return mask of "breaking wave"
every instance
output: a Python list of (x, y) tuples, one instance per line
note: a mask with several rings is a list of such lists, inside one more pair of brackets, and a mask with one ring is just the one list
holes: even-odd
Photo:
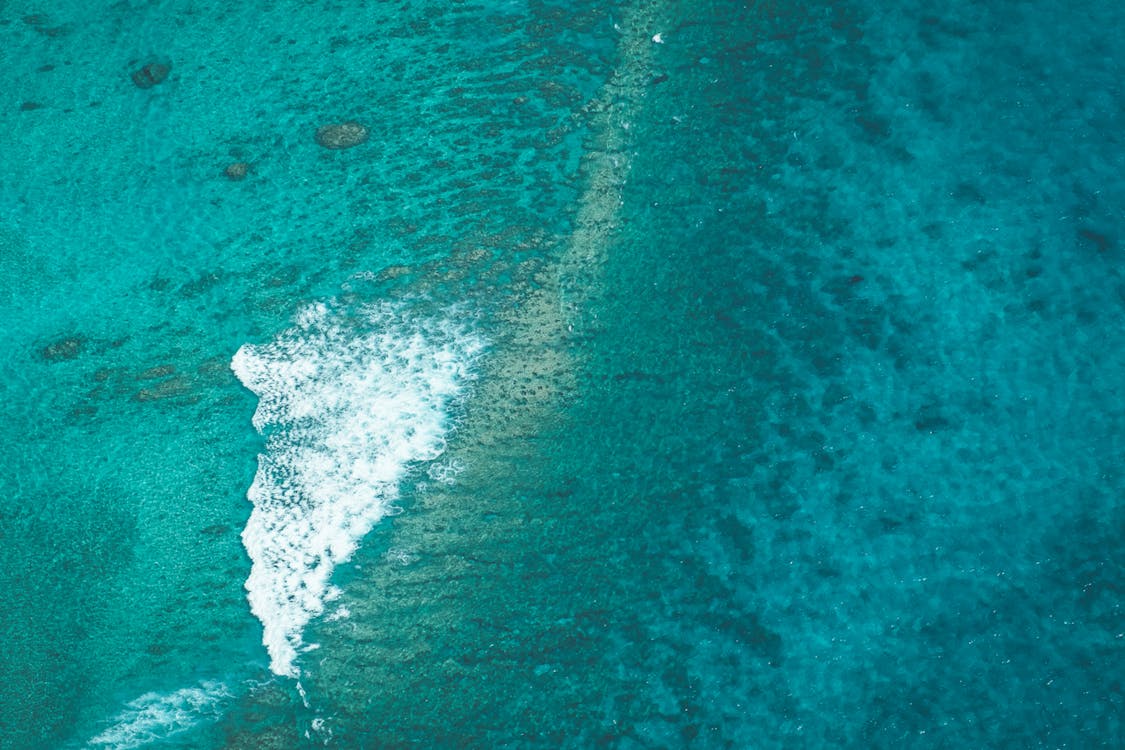
[(146, 693), (131, 701), (113, 720), (111, 726), (87, 741), (87, 747), (110, 750), (127, 750), (171, 737), (206, 721), (217, 719), (221, 714), (225, 704), (232, 696), (225, 684), (215, 681), (204, 681), (193, 687), (185, 688), (169, 693)]
[(411, 318), (404, 306), (387, 303), (350, 307), (321, 303), (308, 306), (297, 315), (294, 326), (267, 344), (242, 346), (231, 361), (234, 373), (260, 400), (252, 424), (267, 438), (248, 497), (254, 507), (242, 536), (253, 565), (246, 586), (251, 609), (264, 625), (264, 640), (275, 674), (298, 677), (295, 659), (303, 645), (302, 630), (339, 592), (329, 583), (333, 569), (352, 555), (360, 541), (381, 518), (394, 511), (400, 483), (412, 465), (439, 457), (451, 426), (450, 410), (471, 378), (471, 365), (483, 347), (481, 341), (452, 313), (440, 320)]

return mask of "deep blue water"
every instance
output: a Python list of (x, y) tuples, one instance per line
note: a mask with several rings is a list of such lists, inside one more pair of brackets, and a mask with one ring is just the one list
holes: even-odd
[[(4, 470), (0, 474), (0, 748), (732, 747), (1119, 747), (1123, 736), (1125, 489), (1125, 108), (1121, 6), (1108, 2), (883, 3), (583, 2), (182, 2), (0, 4), (0, 292)], [(316, 144), (317, 127), (350, 119), (371, 129), (366, 143), (336, 152)], [(171, 64), (168, 79), (142, 90), (130, 75), (152, 60)], [(223, 175), (237, 161), (250, 165), (242, 181)]]

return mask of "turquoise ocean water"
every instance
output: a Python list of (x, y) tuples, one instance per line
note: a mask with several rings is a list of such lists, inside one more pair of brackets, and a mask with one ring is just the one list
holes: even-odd
[[(0, 434), (0, 748), (440, 748), (1121, 747), (1125, 664), (1125, 96), (1124, 9), (1118, 2), (802, 2), (439, 0), (22, 2), (0, 2)], [(351, 119), (371, 129), (367, 143), (334, 152), (316, 144), (318, 126)], [(171, 64), (167, 80), (143, 90), (130, 74), (152, 60)], [(223, 175), (236, 162), (250, 165), (242, 181)]]

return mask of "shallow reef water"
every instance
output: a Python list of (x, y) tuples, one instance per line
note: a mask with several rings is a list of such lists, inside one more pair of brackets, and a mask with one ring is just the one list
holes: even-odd
[[(479, 0), (52, 3), (0, 3), (0, 91), (0, 403), (1, 748), (448, 748), (1119, 747), (1123, 743), (1125, 456), (1125, 103), (1120, 3), (727, 2)], [(324, 126), (362, 125), (366, 138), (324, 147)]]

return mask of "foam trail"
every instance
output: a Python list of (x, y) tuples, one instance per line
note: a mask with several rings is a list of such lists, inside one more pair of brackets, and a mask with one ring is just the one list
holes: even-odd
[(87, 748), (122, 750), (139, 747), (167, 738), (196, 726), (202, 721), (217, 719), (221, 714), (225, 701), (232, 697), (224, 684), (214, 681), (205, 681), (194, 687), (184, 688), (171, 693), (146, 693), (128, 703), (125, 709), (113, 719), (113, 724), (87, 742)]
[(296, 655), (303, 648), (302, 632), (309, 621), (323, 612), (325, 602), (339, 594), (328, 582), (334, 567), (349, 558), (364, 535), (393, 508), (399, 485), (412, 463), (434, 459), (444, 450), (451, 406), (469, 380), (471, 364), (483, 344), (457, 323), (407, 319), (399, 307), (386, 303), (346, 309), (322, 303), (301, 310), (293, 327), (266, 345), (243, 345), (232, 359), (232, 368), (242, 383), (260, 397), (252, 423), (267, 439), (248, 498), (255, 505), (242, 536), (253, 565), (246, 586), (252, 611), (262, 622), (273, 673), (297, 677)]

